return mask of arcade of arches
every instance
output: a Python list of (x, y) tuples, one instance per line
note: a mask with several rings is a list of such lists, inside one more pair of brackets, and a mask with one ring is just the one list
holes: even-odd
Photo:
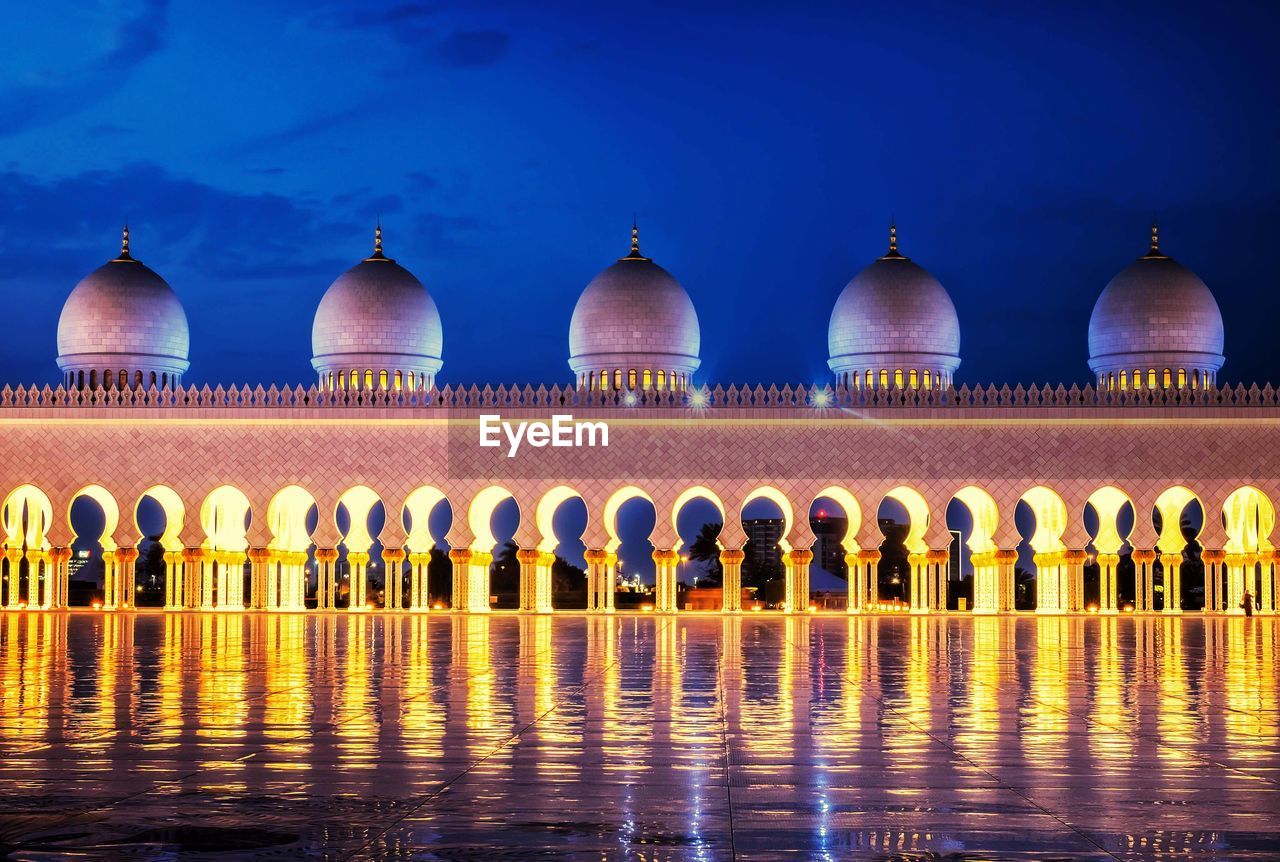
[[(477, 410), (319, 408), (282, 418), (260, 410), (6, 407), (0, 415), (10, 454), (0, 469), (3, 539), (0, 604), (5, 610), (67, 607), (73, 545), (92, 545), (101, 558), (104, 609), (131, 607), (140, 552), (162, 559), (166, 609), (372, 609), (423, 611), (432, 606), (427, 569), (447, 551), (453, 611), (489, 611), (491, 565), (502, 544), (493, 527), (495, 510), (515, 505), (520, 611), (551, 611), (556, 513), (573, 499), (585, 508), (586, 609), (603, 613), (615, 609), (621, 507), (637, 498), (652, 506), (653, 611), (672, 612), (680, 605), (681, 510), (695, 499), (718, 510), (723, 610), (741, 610), (745, 507), (765, 501), (782, 515), (779, 549), (785, 566), (784, 610), (807, 613), (817, 537), (808, 517), (818, 500), (842, 511), (847, 528), (837, 539), (848, 571), (846, 608), (853, 613), (887, 609), (877, 572), (886, 535), (877, 513), (889, 503), (905, 514), (902, 610), (924, 614), (959, 608), (959, 572), (963, 574), (965, 610), (981, 614), (1030, 609), (1042, 613), (1181, 612), (1183, 595), (1204, 593), (1187, 608), (1239, 613), (1247, 591), (1259, 612), (1275, 613), (1280, 552), (1272, 545), (1280, 483), (1258, 478), (1279, 475), (1272, 418), (1223, 407), (1153, 410), (1101, 407), (1084, 417), (1025, 407), (955, 410), (884, 408), (875, 415), (796, 407), (731, 412), (596, 408), (588, 418), (611, 423), (610, 447), (527, 450), (515, 458), (477, 444)], [(100, 514), (99, 535), (76, 537), (70, 509), (89, 500)], [(163, 514), (164, 530), (144, 548), (138, 514), (145, 505)], [(395, 572), (379, 601), (369, 588), (378, 569)], [(706, 452), (728, 453), (707, 474)], [(436, 510), (450, 514), (441, 528)]]

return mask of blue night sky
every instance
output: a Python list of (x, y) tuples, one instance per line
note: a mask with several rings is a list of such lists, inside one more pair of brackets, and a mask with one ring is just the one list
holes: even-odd
[(703, 322), (703, 381), (825, 382), (827, 317), (842, 284), (884, 249), (887, 220), (896, 213), (904, 250), (941, 279), (956, 301), (963, 330), (961, 382), (1087, 381), (1085, 327), (1094, 300), (1111, 275), (1143, 252), (1152, 213), (1160, 217), (1165, 250), (1197, 271), (1215, 292), (1227, 322), (1227, 380), (1280, 379), (1272, 344), (1280, 301), (1268, 251), (1280, 223), (1275, 3), (1082, 3), (1050, 13), (1033, 3), (649, 4), (187, 3), (31, 3), (0, 32), (0, 288), (7, 300), (0, 364), (5, 382), (56, 380), (54, 328), (62, 301), (79, 278), (115, 253), (122, 217), (130, 219), (135, 254), (166, 277), (183, 299), (194, 330), (190, 382), (308, 382), (312, 311), (332, 278), (369, 252), (373, 219), (381, 213), (389, 252), (423, 279), (440, 306), (445, 328), (444, 382), (567, 382), (567, 324), (577, 294), (592, 276), (625, 251), (632, 210), (639, 212), (644, 249), (688, 287)]

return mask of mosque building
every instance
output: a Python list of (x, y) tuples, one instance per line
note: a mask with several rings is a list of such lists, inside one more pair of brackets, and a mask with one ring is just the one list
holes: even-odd
[[(629, 250), (586, 284), (568, 322), (570, 377), (552, 388), (443, 386), (444, 324), (427, 286), (385, 253), (379, 224), (371, 254), (337, 277), (319, 300), (312, 328), (313, 386), (304, 389), (188, 387), (190, 327), (179, 297), (162, 277), (132, 255), (127, 227), (120, 253), (81, 280), (69, 294), (57, 326), (59, 388), (5, 388), (0, 407), (7, 456), (0, 465), (3, 537), (0, 609), (64, 607), (73, 535), (69, 506), (87, 496), (103, 510), (104, 606), (129, 608), (140, 539), (136, 507), (147, 497), (164, 509), (165, 608), (196, 608), (425, 610), (433, 604), (425, 577), (430, 550), (447, 548), (453, 574), (447, 600), (456, 612), (489, 611), (494, 509), (511, 498), (519, 507), (520, 610), (550, 611), (555, 510), (573, 497), (587, 505), (588, 611), (612, 611), (619, 555), (618, 508), (639, 498), (654, 506), (655, 611), (679, 607), (680, 509), (692, 499), (709, 500), (722, 514), (723, 609), (736, 611), (744, 544), (743, 507), (761, 499), (776, 508), (787, 577), (786, 610), (809, 610), (808, 570), (817, 541), (809, 518), (818, 505), (848, 529), (839, 541), (848, 563), (850, 612), (883, 611), (877, 595), (878, 507), (890, 499), (908, 513), (909, 610), (926, 614), (962, 606), (946, 574), (953, 545), (946, 512), (958, 500), (972, 516), (963, 551), (974, 581), (962, 605), (979, 614), (1014, 610), (1013, 570), (1021, 552), (1035, 567), (1034, 609), (1042, 613), (1117, 612), (1126, 594), (1137, 612), (1179, 613), (1185, 605), (1235, 613), (1246, 591), (1268, 613), (1277, 608), (1274, 500), (1280, 497), (1280, 398), (1274, 390), (1220, 385), (1225, 326), (1215, 298), (1200, 277), (1164, 253), (1153, 225), (1148, 252), (1118, 272), (1096, 300), (1088, 330), (1089, 366), (1097, 385), (1032, 389), (956, 386), (961, 359), (960, 314), (943, 284), (901, 249), (894, 224), (886, 248), (835, 295), (828, 330), (830, 381), (814, 387), (727, 387), (699, 380), (701, 333), (693, 293), (642, 251), (634, 223)], [(610, 425), (608, 446), (529, 450), (516, 459), (473, 440), (483, 415), (531, 420), (561, 413)], [(375, 541), (389, 573), (381, 599), (369, 595)], [(1013, 511), (1025, 505), (1035, 518), (1034, 534), (1020, 535)], [(437, 505), (452, 513), (447, 531), (429, 523)], [(363, 524), (379, 506), (386, 522), (376, 536)], [(345, 601), (338, 591), (339, 558), (351, 581)], [(1179, 582), (1183, 566), (1205, 575), (1195, 586)], [(1084, 589), (1084, 568), (1098, 571), (1098, 586)], [(1184, 536), (1182, 526), (1194, 509), (1198, 533)]]

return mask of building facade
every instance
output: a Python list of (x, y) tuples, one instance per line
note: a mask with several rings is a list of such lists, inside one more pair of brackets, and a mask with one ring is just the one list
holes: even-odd
[[(510, 498), (519, 508), (520, 609), (552, 611), (553, 517), (572, 498), (585, 503), (588, 611), (613, 611), (621, 504), (640, 497), (654, 506), (655, 611), (676, 611), (681, 507), (699, 497), (720, 510), (725, 612), (740, 610), (745, 506), (763, 497), (777, 506), (789, 612), (807, 612), (816, 508), (827, 512), (823, 543), (838, 542), (848, 569), (849, 612), (880, 611), (876, 572), (884, 536), (876, 515), (887, 498), (906, 511), (907, 607), (922, 615), (946, 609), (954, 549), (946, 508), (958, 500), (971, 516), (966, 549), (974, 575), (973, 613), (1011, 612), (1020, 535), (1013, 513), (1023, 503), (1033, 512), (1036, 611), (1055, 614), (1086, 611), (1084, 569), (1098, 566), (1097, 612), (1117, 613), (1119, 555), (1132, 553), (1136, 611), (1180, 613), (1180, 569), (1189, 543), (1180, 526), (1189, 507), (1200, 506), (1205, 605), (1212, 610), (1239, 613), (1247, 595), (1264, 613), (1276, 610), (1275, 500), (1280, 493), (1280, 398), (1274, 390), (1221, 385), (1222, 319), (1204, 283), (1161, 253), (1154, 229), (1149, 253), (1114, 279), (1097, 302), (1089, 334), (1097, 386), (1017, 389), (953, 385), (960, 347), (956, 309), (937, 280), (899, 253), (895, 229), (888, 252), (852, 280), (835, 303), (829, 337), (833, 383), (816, 387), (724, 387), (696, 383), (701, 338), (692, 300), (676, 278), (642, 255), (634, 226), (630, 251), (588, 284), (573, 315), (569, 341), (572, 382), (552, 387), (442, 387), (443, 324), (424, 285), (384, 255), (380, 228), (373, 253), (335, 281), (320, 303), (312, 340), (318, 385), (290, 389), (182, 387), (189, 337), (185, 315), (163, 279), (123, 252), (75, 288), (59, 323), (60, 386), (0, 391), (3, 553), (0, 607), (10, 610), (65, 607), (72, 542), (92, 538), (103, 548), (105, 608), (133, 606), (141, 501), (148, 497), (164, 511), (165, 607), (173, 609), (331, 610), (338, 604), (340, 570), (350, 610), (371, 610), (369, 569), (386, 566), (385, 610), (427, 611), (430, 552), (448, 549), (455, 612), (488, 612), (493, 510)], [(582, 445), (484, 445), (491, 423), (551, 423), (558, 416), (589, 425), (591, 439)], [(74, 536), (70, 506), (84, 497), (100, 506), (105, 524), (99, 537)], [(443, 536), (432, 531), (432, 512), (443, 505), (453, 517)], [(379, 536), (367, 527), (375, 505), (387, 514)], [(1086, 507), (1096, 514), (1097, 530), (1086, 530)]]

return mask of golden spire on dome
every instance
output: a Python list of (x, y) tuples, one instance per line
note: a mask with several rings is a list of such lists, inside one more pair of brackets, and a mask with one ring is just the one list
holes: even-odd
[(367, 261), (382, 260), (391, 260), (384, 255), (383, 248), (383, 244), (382, 231), (379, 217), (376, 222), (374, 237), (374, 250), (370, 257), (366, 258)]
[(127, 219), (125, 219), (122, 232), (121, 249), (120, 254), (113, 260), (120, 262), (130, 262), (134, 260), (131, 256), (130, 251), (130, 234)]
[(646, 261), (650, 259), (644, 256), (640, 253), (638, 223), (635, 215), (633, 212), (633, 224), (631, 234), (631, 244), (629, 254), (620, 260), (625, 260)]
[(884, 256), (880, 259), (901, 259), (904, 257), (898, 250), (896, 226), (896, 217), (891, 217), (891, 221), (889, 231), (889, 245), (888, 250)]
[(1157, 221), (1153, 219), (1151, 228), (1149, 252), (1144, 257), (1148, 259), (1164, 259), (1168, 257), (1161, 253), (1159, 247), (1159, 230)]

